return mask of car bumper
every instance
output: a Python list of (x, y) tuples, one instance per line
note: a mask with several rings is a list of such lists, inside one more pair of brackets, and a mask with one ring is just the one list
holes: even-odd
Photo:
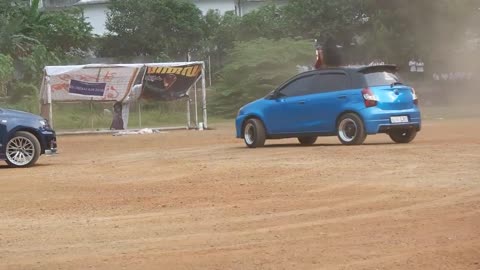
[(236, 127), (236, 138), (243, 138), (242, 133), (242, 127), (243, 123), (247, 116), (245, 115), (239, 115), (241, 116), (237, 116), (235, 123)]
[(49, 130), (47, 131), (42, 131), (43, 143), (43, 154), (48, 155), (53, 155), (57, 154), (57, 142), (56, 135), (54, 131)]
[[(362, 116), (365, 124), (365, 128), (368, 134), (386, 133), (390, 130), (395, 129), (400, 129), (413, 128), (420, 132), (421, 129), (421, 115), (420, 111), (416, 108), (409, 109), (405, 110), (394, 110), (390, 111), (386, 110), (382, 110), (378, 108), (370, 108), (363, 111)], [(392, 123), (390, 118), (394, 116), (408, 116), (408, 122), (402, 123)]]

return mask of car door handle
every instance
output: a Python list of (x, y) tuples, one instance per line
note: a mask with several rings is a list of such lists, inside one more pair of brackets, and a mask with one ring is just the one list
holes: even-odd
[(300, 100), (302, 101), (297, 101), (299, 102), (297, 103), (302, 105), (306, 103), (306, 101), (304, 100)]
[(342, 95), (337, 97), (339, 99), (343, 99), (341, 100), (347, 99), (347, 96), (346, 95)]

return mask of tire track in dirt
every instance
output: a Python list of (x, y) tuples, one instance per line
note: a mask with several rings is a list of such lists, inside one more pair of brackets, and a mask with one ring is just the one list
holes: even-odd
[(19, 171), (0, 168), (0, 263), (0, 269), (123, 269), (338, 269), (474, 269), (480, 253), (480, 166), (480, 140), (475, 132), (480, 130), (480, 120), (428, 122), (416, 141), (409, 145), (392, 145), (385, 136), (370, 137), (364, 147), (340, 147), (335, 138), (321, 138), (318, 145), (311, 147), (297, 147), (295, 139), (271, 142), (265, 149), (245, 149), (240, 141), (233, 139), (231, 128), (195, 133), (183, 131), (134, 137), (88, 136), (58, 138), (63, 152), (55, 159), (42, 159), (37, 167)]

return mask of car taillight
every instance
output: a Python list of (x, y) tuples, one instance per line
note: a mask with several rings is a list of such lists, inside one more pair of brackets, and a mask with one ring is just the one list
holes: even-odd
[(412, 86), (411, 90), (412, 94), (413, 102), (415, 105), (418, 105), (418, 96), (417, 96), (414, 88)]
[(364, 88), (362, 91), (362, 95), (364, 99), (365, 106), (368, 107), (372, 107), (377, 105), (378, 100), (376, 96), (373, 93), (370, 88)]

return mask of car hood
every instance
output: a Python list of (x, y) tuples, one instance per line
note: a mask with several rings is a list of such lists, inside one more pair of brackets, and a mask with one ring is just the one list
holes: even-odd
[(260, 103), (262, 99), (258, 99), (260, 100), (256, 100), (247, 104), (246, 104), (239, 109), (238, 114), (238, 115), (242, 115), (250, 113), (250, 109), (256, 106), (254, 105)]
[(24, 118), (31, 118), (41, 120), (43, 120), (43, 118), (37, 115), (30, 113), (22, 111), (13, 110), (7, 109), (0, 109), (0, 116), (5, 117)]
[(248, 109), (252, 107), (258, 106), (260, 104), (264, 103), (266, 99), (265, 98), (262, 98), (258, 99), (247, 104), (242, 107), (242, 109)]

